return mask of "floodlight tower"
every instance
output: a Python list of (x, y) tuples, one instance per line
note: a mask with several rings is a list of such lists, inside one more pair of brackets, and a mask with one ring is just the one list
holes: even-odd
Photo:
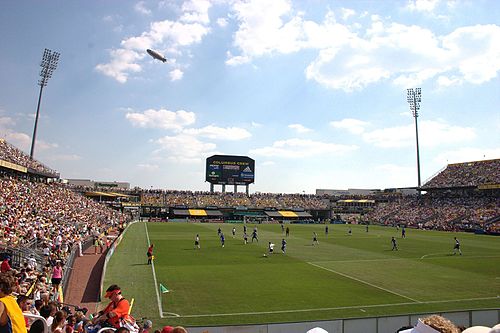
[(60, 53), (50, 50), (46, 48), (44, 51), (41, 63), (40, 64), (41, 68), (40, 73), (40, 78), (37, 85), (40, 85), (40, 89), (38, 102), (35, 120), (34, 128), (30, 153), (30, 158), (33, 159), (38, 120), (42, 94), (44, 85), (45, 87), (48, 81), (51, 77), (54, 71), (57, 67)]
[(407, 89), (407, 100), (410, 106), (410, 110), (412, 113), (415, 120), (416, 140), (417, 163), (418, 177), (418, 188), (420, 188), (421, 184), (420, 164), (419, 151), (418, 128), (417, 122), (418, 114), (420, 109), (421, 97), (421, 88), (415, 88), (415, 91), (412, 87), (411, 89)]

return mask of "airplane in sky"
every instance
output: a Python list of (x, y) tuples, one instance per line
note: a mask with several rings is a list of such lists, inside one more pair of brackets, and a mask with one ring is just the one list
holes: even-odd
[(164, 64), (167, 60), (164, 56), (157, 52), (153, 50), (149, 49), (146, 49), (147, 53), (154, 58), (163, 62)]

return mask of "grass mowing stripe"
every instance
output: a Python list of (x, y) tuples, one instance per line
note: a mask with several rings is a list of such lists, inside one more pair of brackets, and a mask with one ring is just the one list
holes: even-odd
[[(448, 253), (434, 253), (432, 254), (428, 254), (423, 256), (419, 258), (413, 258), (409, 257), (405, 258), (389, 258), (367, 259), (345, 260), (328, 260), (314, 261), (317, 263), (321, 263), (325, 262), (326, 263), (330, 262), (341, 263), (346, 263), (367, 262), (400, 261), (407, 261), (413, 259), (417, 260), (422, 260), (427, 259), (425, 260), (442, 259), (444, 257), (453, 256)], [(477, 259), (496, 258), (500, 258), (500, 256), (465, 256), (463, 255), (459, 258), (466, 259)], [(438, 257), (429, 257), (434, 256), (438, 255), (438, 254), (442, 255)]]
[[(152, 271), (155, 287), (156, 296), (158, 305), (160, 318), (163, 318), (163, 313), (161, 301), (158, 289), (158, 285), (155, 271), (154, 266), (154, 260), (151, 260), (151, 265)], [(150, 244), (149, 233), (147, 227), (147, 223), (144, 223), (146, 235), (148, 246), (149, 248)]]
[[(229, 316), (252, 315), (274, 314), (285, 313), (295, 313), (304, 312), (325, 311), (351, 309), (373, 308), (382, 307), (399, 306), (408, 305), (414, 305), (416, 302), (401, 302), (403, 303), (380, 304), (362, 305), (339, 307), (317, 308), (306, 309), (286, 310), (256, 312), (225, 313), (213, 314), (180, 315), (175, 314), (175, 317), (184, 318), (211, 317)], [(417, 302), (420, 304), (429, 304), (448, 303), (470, 301), (490, 300), (499, 298), (499, 296), (495, 296), (491, 297), (477, 298), (462, 299), (446, 300), (442, 300), (423, 302)]]
[(409, 297), (390, 290), (370, 283), (359, 279), (348, 275), (343, 273), (338, 272), (316, 264), (312, 262), (306, 262), (311, 265), (331, 272), (348, 278), (362, 283), (370, 286), (387, 292), (407, 299), (417, 303), (423, 303), (419, 301)]

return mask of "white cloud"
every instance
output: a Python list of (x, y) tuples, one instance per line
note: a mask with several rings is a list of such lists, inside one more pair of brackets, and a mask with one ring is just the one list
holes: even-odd
[(317, 155), (332, 154), (341, 154), (358, 149), (358, 147), (354, 145), (345, 145), (309, 140), (305, 140), (294, 138), (292, 139), (275, 141), (272, 146), (254, 149), (250, 150), (250, 154), (269, 157), (294, 158), (303, 158)]
[[(143, 60), (145, 56), (144, 53), (147, 48), (152, 48), (166, 51), (170, 54), (178, 55), (182, 54), (181, 50), (198, 43), (210, 32), (208, 10), (211, 6), (211, 2), (204, 0), (192, 0), (183, 4), (182, 9), (182, 13), (178, 21), (167, 20), (151, 22), (149, 29), (136, 36), (129, 37), (121, 41), (121, 48), (110, 50), (111, 61), (107, 63), (101, 63), (96, 66), (96, 70), (104, 75), (109, 76), (121, 83), (127, 82), (128, 78), (131, 73), (136, 73), (142, 71), (142, 66), (139, 60)], [(136, 6), (136, 10), (146, 13), (147, 9), (144, 6), (144, 2), (140, 1)], [(180, 72), (174, 72), (176, 80)], [(175, 63), (174, 58), (170, 63)]]
[(306, 127), (300, 124), (292, 124), (288, 125), (288, 128), (295, 130), (298, 133), (307, 133), (312, 131), (312, 129)]
[(226, 27), (228, 24), (228, 20), (225, 18), (218, 18), (216, 21), (217, 25), (222, 28)]
[[(239, 24), (239, 29), (234, 35), (234, 50), (228, 51), (226, 64), (234, 66), (250, 62), (254, 58), (279, 54), (286, 54), (306, 49), (314, 49), (318, 51), (317, 57), (306, 67), (305, 74), (307, 78), (331, 89), (338, 89), (350, 92), (381, 81), (388, 81), (403, 87), (414, 86), (433, 79), (441, 86), (467, 83), (480, 84), (496, 78), (500, 69), (500, 26), (491, 24), (461, 27), (446, 35), (439, 35), (426, 28), (415, 25), (407, 25), (389, 21), (377, 15), (372, 15), (369, 25), (354, 27), (337, 23), (332, 12), (327, 13), (323, 22), (318, 23), (304, 19), (303, 14), (295, 11), (290, 1), (284, 0), (271, 1), (258, 0), (250, 2), (236, 1), (233, 4), (234, 17)], [(435, 9), (438, 2), (417, 0), (409, 2), (411, 9), (430, 11)], [(347, 18), (351, 14), (351, 10), (343, 8), (339, 11)]]
[(79, 155), (75, 154), (52, 154), (46, 158), (51, 161), (78, 161), (82, 159), (83, 158)]
[(125, 116), (132, 124), (133, 126), (145, 128), (159, 128), (180, 131), (183, 127), (191, 125), (195, 122), (196, 118), (195, 113), (182, 110), (176, 111), (171, 111), (163, 109), (158, 110), (148, 109), (141, 113), (139, 112), (127, 112)]
[(212, 139), (225, 140), (235, 141), (245, 139), (251, 137), (251, 133), (244, 129), (236, 127), (232, 127), (224, 128), (211, 125), (201, 128), (192, 128), (183, 130), (183, 133), (194, 136), (199, 136), (208, 138)]
[(175, 136), (166, 136), (154, 141), (162, 147), (155, 153), (160, 156), (166, 155), (164, 157), (177, 162), (185, 163), (200, 162), (206, 157), (214, 153), (215, 151), (216, 145), (212, 143), (205, 143), (190, 135), (182, 134)]
[(14, 120), (10, 117), (0, 117), (0, 129), (6, 128), (14, 125), (15, 124)]
[(411, 11), (426, 12), (433, 12), (437, 6), (440, 1), (441, 0), (409, 0), (406, 8)]
[(208, 12), (212, 5), (210, 1), (206, 0), (190, 0), (185, 2), (184, 2), (182, 6), (182, 10), (184, 13), (180, 19), (181, 21), (186, 22), (196, 22), (206, 24), (210, 23)]
[(259, 128), (263, 126), (261, 123), (256, 122), (252, 121), (251, 124), (252, 127)]
[(134, 9), (137, 12), (144, 15), (149, 15), (152, 13), (150, 9), (148, 9), (145, 5), (145, 1), (139, 1), (139, 2), (135, 4)]
[(353, 10), (348, 8), (342, 8), (341, 11), (342, 15), (342, 19), (345, 20), (346, 20), (350, 17), (356, 14), (357, 13)]
[(482, 148), (464, 147), (457, 150), (453, 150), (444, 152), (440, 154), (434, 158), (434, 162), (440, 165), (444, 165), (452, 163), (460, 163), (472, 161), (487, 160), (492, 159), (496, 159), (500, 158), (500, 148)]
[[(419, 121), (419, 143), (421, 146), (432, 147), (461, 143), (470, 141), (476, 137), (475, 129), (468, 127), (463, 127), (450, 125), (442, 121)], [(415, 146), (415, 128), (413, 124), (404, 126), (400, 126), (385, 128), (363, 133), (362, 136), (365, 141), (379, 147), (386, 148), (395, 148)]]
[(360, 120), (349, 118), (347, 118), (340, 121), (334, 121), (330, 122), (330, 126), (334, 127), (335, 128), (344, 129), (354, 134), (360, 134), (364, 132), (366, 127), (369, 126), (369, 123)]
[(149, 171), (154, 171), (159, 170), (159, 165), (154, 164), (150, 164), (144, 163), (146, 164), (138, 164), (137, 167), (142, 170)]
[(171, 81), (175, 81), (179, 80), (183, 78), (183, 76), (184, 72), (177, 68), (169, 72), (169, 74)]
[(125, 49), (116, 49), (109, 51), (112, 58), (111, 62), (106, 64), (98, 64), (95, 69), (107, 76), (109, 76), (121, 83), (125, 83), (127, 80), (130, 72), (139, 72), (142, 70), (141, 66), (136, 62), (145, 56), (134, 51)]

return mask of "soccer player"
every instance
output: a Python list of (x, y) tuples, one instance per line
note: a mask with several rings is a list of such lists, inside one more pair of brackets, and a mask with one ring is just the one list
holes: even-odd
[(460, 241), (455, 237), (454, 236), (455, 243), (454, 247), (454, 251), (453, 255), (456, 255), (457, 250), (461, 256), (462, 254), (460, 247)]
[(395, 238), (393, 236), (391, 240), (392, 246), (392, 251), (396, 250), (397, 252), (398, 250), (397, 243)]
[(147, 257), (148, 259), (147, 264), (150, 265), (152, 261), (153, 253), (153, 246), (154, 248), (153, 242), (148, 248), (147, 253)]
[(369, 232), (369, 226), (370, 225), (366, 224), (366, 232)]
[(282, 235), (284, 233), (285, 229), (283, 222), (281, 223), (281, 227)]
[(406, 231), (405, 226), (402, 226), (401, 235), (402, 238), (406, 238)]
[(234, 226), (232, 229), (232, 237), (234, 238), (235, 237), (236, 229)]
[(285, 239), (282, 239), (281, 244), (281, 250), (284, 255), (286, 252), (286, 247), (287, 243)]
[(196, 249), (200, 249), (200, 241), (199, 234), (196, 234), (194, 245), (195, 249), (198, 248)]
[(270, 242), (268, 244), (268, 249), (270, 254), (271, 254), (273, 253), (275, 244)]
[(290, 232), (290, 230), (288, 226), (286, 228), (286, 237), (288, 237)]
[(350, 226), (348, 230), (348, 235), (351, 236), (352, 234), (352, 229)]
[(248, 237), (246, 232), (245, 231), (243, 235), (244, 243), (245, 244), (249, 243), (248, 242)]
[(326, 238), (328, 235), (329, 229), (328, 225), (325, 225), (325, 234)]
[(317, 239), (317, 235), (316, 232), (313, 232), (313, 239), (312, 244), (314, 247), (315, 243), (317, 245), (319, 245), (319, 243)]
[(245, 234), (247, 232), (247, 228), (246, 224), (244, 224), (243, 231)]
[(252, 244), (254, 240), (254, 239), (258, 242), (257, 230), (255, 227), (252, 233)]
[(223, 233), (221, 231), (220, 235), (220, 239), (222, 247), (224, 248), (225, 244), (225, 237)]
[(222, 232), (220, 227), (219, 227), (217, 232), (219, 236), (220, 236)]

